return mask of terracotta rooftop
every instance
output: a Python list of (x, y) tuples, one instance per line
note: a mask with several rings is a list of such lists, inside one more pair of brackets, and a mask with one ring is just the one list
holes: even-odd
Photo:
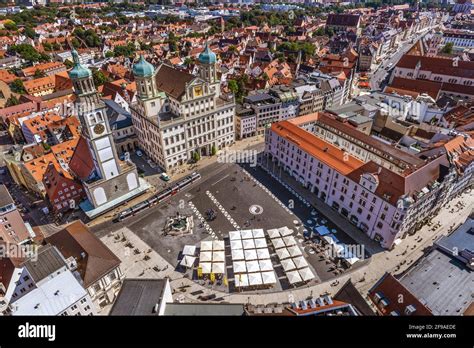
[(173, 68), (163, 63), (158, 69), (156, 74), (156, 78), (157, 88), (176, 99), (179, 99), (185, 92), (186, 84), (192, 81), (196, 77), (190, 74)]

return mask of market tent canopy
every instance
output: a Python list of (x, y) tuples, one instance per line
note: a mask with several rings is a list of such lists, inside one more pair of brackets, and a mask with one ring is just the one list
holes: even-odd
[(224, 241), (222, 240), (214, 240), (213, 243), (213, 250), (216, 251), (223, 251), (224, 249)]
[(247, 270), (249, 273), (254, 272), (258, 272), (260, 271), (260, 267), (258, 261), (247, 261), (246, 264)]
[(303, 268), (308, 267), (308, 264), (306, 260), (303, 256), (300, 256), (292, 259), (296, 267), (297, 268), (299, 269)]
[(245, 261), (236, 261), (234, 262), (233, 263), (233, 267), (234, 273), (246, 273), (246, 265)]
[(212, 265), (212, 273), (217, 274), (224, 274), (225, 272), (225, 267), (224, 262), (213, 262)]
[(185, 255), (181, 261), (180, 264), (185, 267), (190, 268), (192, 268), (194, 265), (196, 258), (197, 257), (186, 255)]
[(210, 274), (211, 272), (212, 267), (211, 266), (211, 262), (201, 262), (199, 265), (199, 266), (201, 269), (202, 274)]
[(253, 238), (257, 239), (258, 238), (264, 238), (264, 233), (263, 229), (254, 229), (252, 230)]
[(273, 271), (269, 271), (267, 272), (262, 272), (261, 275), (263, 283), (264, 284), (268, 285), (272, 284), (276, 284), (276, 279), (275, 274)]
[(278, 249), (284, 247), (285, 245), (282, 239), (280, 238), (274, 238), (276, 239), (272, 239), (272, 243), (275, 249)]
[(233, 241), (234, 240), (240, 240), (241, 238), (241, 236), (240, 231), (230, 231), (229, 234), (229, 240)]
[(264, 248), (262, 249), (258, 249), (256, 250), (258, 259), (268, 259), (270, 258), (270, 254), (269, 253), (268, 248)]
[(307, 281), (314, 279), (314, 275), (310, 269), (308, 268), (303, 268), (298, 271), (302, 279), (302, 280)]
[(196, 247), (195, 245), (185, 245), (183, 249), (183, 255), (188, 255), (193, 256), (195, 255)]
[(271, 229), (266, 231), (268, 235), (271, 239), (280, 237), (280, 234), (277, 229)]
[(330, 234), (330, 232), (328, 228), (326, 226), (322, 225), (315, 228), (315, 229), (317, 233), (321, 236), (326, 236), (324, 235)]
[(280, 234), (282, 237), (287, 236), (293, 234), (293, 230), (289, 229), (286, 225), (285, 227), (279, 228), (278, 230)]
[(284, 240), (285, 246), (289, 247), (288, 246), (296, 245), (296, 241), (294, 237), (292, 236), (285, 236), (287, 237), (283, 237), (283, 242)]
[(232, 250), (232, 259), (235, 260), (244, 260), (245, 258), (244, 253), (242, 249), (235, 249), (237, 250)]
[(248, 250), (244, 250), (245, 258), (246, 261), (251, 260), (256, 260), (257, 258), (256, 250), (254, 249), (250, 249)]
[(239, 233), (241, 234), (241, 238), (244, 239), (251, 239), (253, 238), (253, 234), (251, 230), (243, 230)]
[(276, 252), (277, 255), (280, 260), (286, 259), (290, 257), (290, 255), (287, 249), (288, 248), (279, 248), (281, 249), (277, 249)]
[(248, 275), (244, 273), (245, 274), (239, 274), (235, 276), (235, 286), (238, 287), (247, 287), (249, 286)]
[(250, 273), (248, 274), (249, 278), (249, 285), (252, 286), (261, 285), (263, 284), (262, 280), (261, 273), (257, 272), (258, 273)]
[(298, 271), (290, 271), (292, 272), (287, 272), (286, 275), (290, 284), (294, 284), (302, 281), (302, 279)]
[(212, 261), (215, 262), (224, 262), (225, 260), (225, 255), (223, 251), (214, 251), (212, 257)]
[(230, 245), (232, 250), (242, 249), (243, 248), (242, 243), (243, 242), (239, 239), (237, 240), (232, 240), (230, 241)]
[(273, 271), (273, 266), (270, 260), (271, 259), (266, 259), (262, 260), (259, 260), (259, 266), (261, 271)]
[(253, 239), (247, 239), (242, 241), (243, 247), (243, 249), (255, 249), (255, 243)]
[(204, 251), (212, 251), (213, 245), (212, 241), (201, 241), (201, 246), (200, 248), (201, 252)]
[(281, 260), (281, 264), (286, 273), (287, 272), (296, 268), (296, 267), (292, 259), (284, 259), (286, 260)]
[(255, 246), (257, 248), (267, 248), (267, 244), (265, 239), (263, 238), (259, 238), (254, 240)]
[(288, 248), (288, 250), (289, 254), (293, 257), (299, 256), (303, 254), (302, 253), (300, 249), (297, 245), (294, 245)]
[(212, 252), (208, 251), (205, 251), (200, 253), (200, 262), (208, 262), (212, 261)]

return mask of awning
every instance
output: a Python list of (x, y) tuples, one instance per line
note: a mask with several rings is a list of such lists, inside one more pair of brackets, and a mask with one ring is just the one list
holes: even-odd
[(247, 287), (249, 286), (248, 275), (244, 273), (245, 274), (239, 274), (235, 276), (235, 286), (238, 287)]
[(262, 280), (261, 273), (257, 272), (258, 273), (250, 273), (248, 274), (249, 278), (249, 285), (252, 286), (261, 285), (263, 284)]
[(298, 271), (290, 271), (292, 272), (287, 272), (286, 275), (290, 284), (294, 284), (302, 281), (302, 279)]
[(294, 245), (288, 248), (288, 250), (289, 254), (293, 257), (299, 256), (303, 254), (302, 253), (299, 247), (295, 245)]
[(183, 249), (183, 255), (188, 255), (193, 256), (195, 255), (196, 247), (195, 245), (185, 245)]
[(214, 251), (212, 257), (212, 261), (215, 262), (224, 262), (225, 260), (225, 255), (223, 251)]
[(255, 243), (253, 239), (246, 239), (242, 241), (243, 249), (255, 249)]
[(252, 230), (253, 238), (257, 239), (255, 238), (264, 238), (264, 233), (263, 229), (254, 229)]
[(225, 266), (224, 262), (213, 262), (212, 265), (212, 273), (217, 274), (224, 274), (225, 272)]
[(266, 238), (259, 238), (254, 240), (255, 246), (257, 248), (267, 248), (267, 243), (265, 239)]
[(274, 238), (276, 239), (272, 239), (272, 243), (275, 249), (283, 248), (285, 245), (282, 239), (283, 238)]
[(297, 269), (301, 269), (309, 266), (306, 260), (303, 256), (299, 256), (292, 259)]
[(233, 267), (234, 273), (246, 273), (246, 265), (245, 261), (235, 261), (237, 262), (233, 262)]
[(286, 260), (281, 260), (281, 264), (285, 272), (287, 272), (296, 268), (296, 267), (292, 259), (284, 259)]
[(208, 251), (204, 251), (206, 252), (201, 252), (199, 258), (200, 256), (200, 262), (211, 262), (212, 260), (212, 252)]
[(270, 256), (269, 252), (267, 248), (262, 248), (264, 249), (258, 249), (256, 250), (257, 254), (257, 258), (260, 259), (269, 259), (270, 257)]
[(190, 268), (192, 268), (194, 265), (196, 258), (197, 257), (186, 255), (185, 255), (181, 261), (180, 264), (185, 267)]
[(204, 251), (212, 251), (213, 246), (213, 242), (211, 241), (201, 241), (201, 245), (200, 248), (201, 252)]
[(266, 259), (262, 260), (259, 260), (259, 266), (261, 271), (273, 271), (273, 266), (270, 260), (271, 259)]
[(239, 239), (237, 240), (231, 240), (230, 242), (231, 250), (243, 249), (241, 248), (243, 248), (242, 243), (243, 242)]
[(257, 261), (247, 261), (246, 264), (247, 272), (251, 273), (254, 272), (259, 272), (260, 270), (259, 262)]
[(276, 284), (276, 280), (275, 273), (272, 271), (268, 271), (270, 272), (262, 272), (261, 275), (263, 284), (268, 285), (272, 284)]
[(202, 274), (210, 274), (211, 272), (212, 267), (211, 266), (211, 262), (201, 262), (199, 265), (199, 266), (201, 269)]
[(308, 268), (303, 268), (298, 271), (303, 281), (308, 281), (312, 279), (314, 279), (314, 275), (312, 271)]
[(277, 249), (276, 252), (277, 255), (280, 260), (286, 259), (290, 257), (290, 255), (287, 249), (288, 248), (279, 248), (281, 249)]
[(225, 249), (224, 246), (224, 241), (222, 240), (214, 240), (213, 243), (213, 251), (223, 251)]
[(257, 258), (256, 250), (254, 249), (250, 249), (248, 250), (244, 250), (245, 260), (247, 261), (252, 260), (256, 260)]
[(244, 253), (242, 249), (235, 249), (237, 250), (232, 250), (232, 259), (235, 260), (244, 260), (245, 258)]

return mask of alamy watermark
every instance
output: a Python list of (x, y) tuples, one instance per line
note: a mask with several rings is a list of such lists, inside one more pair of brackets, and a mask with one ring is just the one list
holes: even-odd
[(11, 243), (0, 244), (0, 259), (5, 258), (10, 258), (27, 259), (36, 262), (38, 258), (38, 246), (30, 244), (20, 245), (15, 244)]
[(218, 154), (217, 161), (219, 163), (239, 163), (244, 164), (242, 163), (250, 164), (251, 167), (257, 167), (257, 162), (258, 154), (257, 150), (224, 150)]

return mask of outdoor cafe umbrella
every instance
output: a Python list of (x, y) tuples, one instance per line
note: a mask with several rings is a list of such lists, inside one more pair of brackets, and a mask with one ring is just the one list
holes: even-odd
[(258, 285), (262, 285), (262, 280), (261, 273), (257, 272), (258, 273), (250, 273), (248, 274), (249, 278), (249, 285), (252, 286)]
[(213, 262), (212, 265), (212, 273), (217, 274), (224, 274), (225, 272), (225, 267), (224, 262)]
[(285, 227), (279, 229), (279, 232), (282, 237), (290, 235), (293, 233), (293, 230), (288, 228), (288, 227), (285, 226)]
[(312, 272), (309, 268), (303, 268), (298, 271), (301, 277), (304, 281), (308, 281), (314, 278), (314, 274)]
[(270, 259), (265, 259), (263, 260), (259, 260), (259, 266), (261, 271), (272, 271), (273, 269), (272, 263), (271, 263)]
[(294, 237), (292, 236), (285, 236), (287, 237), (283, 237), (283, 240), (285, 244), (286, 247), (291, 246), (296, 244), (296, 241)]
[(246, 287), (249, 285), (248, 276), (247, 274), (243, 273), (244, 274), (239, 274), (235, 275), (235, 286), (238, 287)]
[(203, 251), (212, 251), (213, 244), (212, 241), (201, 241), (201, 245), (200, 250)]
[(250, 249), (248, 250), (244, 250), (245, 258), (246, 261), (252, 260), (256, 260), (257, 258), (256, 250), (254, 249)]
[(224, 249), (224, 241), (222, 240), (214, 240), (213, 243), (213, 251), (223, 251)]
[(192, 245), (185, 245), (183, 249), (183, 255), (187, 255), (194, 256), (196, 248), (196, 246)]
[(302, 253), (299, 247), (295, 245), (294, 246), (288, 247), (288, 251), (291, 256), (294, 257), (302, 255)]
[(241, 236), (240, 231), (230, 231), (229, 234), (229, 240), (233, 241), (234, 240), (240, 240), (241, 238)]
[(215, 262), (224, 262), (225, 260), (225, 255), (223, 251), (214, 251), (212, 257), (212, 261)]
[(296, 267), (297, 268), (299, 269), (304, 268), (308, 266), (308, 264), (306, 260), (303, 256), (299, 256), (292, 259)]
[(290, 284), (294, 284), (302, 281), (302, 279), (299, 273), (295, 270), (296, 271), (287, 272), (286, 275)]
[(264, 234), (263, 229), (254, 229), (252, 230), (253, 238), (264, 238)]
[(211, 262), (201, 262), (199, 265), (199, 266), (201, 269), (202, 274), (207, 274), (211, 273)]
[(281, 248), (276, 250), (276, 253), (279, 259), (282, 260), (290, 257), (290, 255), (287, 249), (288, 248)]
[(203, 262), (208, 262), (212, 261), (212, 252), (208, 251), (205, 251), (200, 253), (200, 261)]
[(267, 272), (262, 272), (261, 275), (263, 283), (264, 284), (268, 285), (272, 284), (276, 284), (276, 279), (275, 274), (273, 271), (269, 271)]
[(264, 248), (262, 249), (258, 249), (256, 250), (258, 259), (268, 259), (270, 258), (270, 254), (269, 253), (268, 248)]
[(281, 264), (286, 273), (287, 272), (296, 268), (296, 267), (292, 259), (284, 259), (286, 260), (281, 260)]
[(235, 260), (244, 260), (245, 258), (244, 253), (242, 249), (235, 249), (237, 250), (232, 250), (232, 259)]
[(246, 265), (245, 261), (237, 261), (233, 262), (233, 267), (234, 273), (245, 273), (246, 271)]
[(241, 233), (241, 238), (244, 239), (252, 239), (253, 237), (252, 231), (250, 230), (242, 230)]
[(258, 261), (247, 261), (246, 264), (247, 271), (250, 273), (252, 272), (256, 272), (260, 271), (260, 267)]
[(239, 239), (240, 240), (232, 240), (230, 241), (230, 245), (232, 250), (241, 249), (243, 248), (242, 243), (243, 242)]
[(280, 235), (277, 229), (271, 229), (267, 230), (267, 232), (268, 235), (271, 239), (280, 237)]
[(272, 243), (275, 249), (278, 249), (284, 247), (285, 245), (282, 239), (280, 238), (274, 238), (276, 239), (272, 239)]
[(197, 257), (186, 255), (185, 255), (181, 261), (180, 264), (183, 266), (188, 268), (192, 268), (195, 262), (196, 258)]
[(254, 239), (246, 239), (242, 241), (243, 249), (255, 249), (255, 244)]
[(254, 240), (255, 246), (257, 248), (266, 248), (267, 246), (266, 240), (263, 238), (259, 238)]

